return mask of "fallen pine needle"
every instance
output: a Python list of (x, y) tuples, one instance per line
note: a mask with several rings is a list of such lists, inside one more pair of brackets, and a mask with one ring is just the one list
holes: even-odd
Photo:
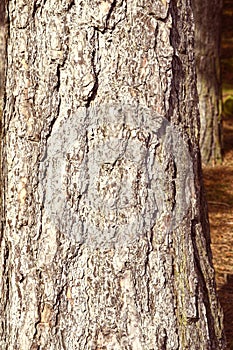
[(208, 201), (209, 204), (220, 205), (227, 206), (225, 207), (230, 207), (232, 206), (226, 203), (221, 202), (209, 201)]

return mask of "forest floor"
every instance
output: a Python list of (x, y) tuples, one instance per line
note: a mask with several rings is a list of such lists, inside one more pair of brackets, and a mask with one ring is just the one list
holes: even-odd
[(213, 260), (216, 273), (216, 279), (219, 297), (224, 313), (224, 323), (226, 336), (228, 345), (226, 350), (233, 350), (233, 0), (224, 0), (222, 24), (221, 60), (222, 76), (222, 90), (224, 106), (223, 119), (223, 135), (224, 157), (223, 164), (213, 167), (205, 167), (203, 170), (209, 210), (209, 216), (211, 233)]

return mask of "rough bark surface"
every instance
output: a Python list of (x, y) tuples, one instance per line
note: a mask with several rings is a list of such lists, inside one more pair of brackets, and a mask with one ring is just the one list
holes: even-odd
[(200, 115), (201, 124), (200, 145), (203, 164), (215, 164), (222, 161), (222, 126), (221, 121), (222, 105), (221, 86), (220, 63), (220, 50), (221, 20), (222, 0), (216, 0), (212, 1), (206, 0), (193, 0), (192, 4), (194, 12), (195, 24), (195, 48), (197, 75), (197, 83), (199, 99)]
[(5, 6), (5, 2), (6, 1), (2, 0), (0, 4), (0, 116), (2, 116), (2, 110), (4, 94), (5, 78), (5, 68), (6, 48), (6, 25)]
[[(198, 145), (198, 117), (193, 48), (193, 22), (190, 1), (96, 1), (50, 0), (42, 1), (10, 0), (8, 5), (9, 25), (8, 36), (6, 98), (4, 109), (2, 155), (4, 229), (1, 238), (1, 259), (0, 346), (2, 350), (63, 349), (75, 350), (92, 349), (181, 349), (223, 349), (222, 318), (216, 295), (205, 203), (201, 195), (202, 191)], [(177, 129), (191, 161), (191, 174), (187, 188), (190, 196), (181, 193), (184, 183), (182, 162), (166, 145), (166, 132), (160, 132), (161, 117), (166, 119), (169, 127)], [(67, 210), (49, 187), (52, 170), (57, 175), (59, 151), (65, 164), (61, 176), (70, 216), (62, 216), (56, 221), (59, 209)], [(149, 213), (162, 192), (162, 215), (141, 222), (140, 215)], [(114, 223), (127, 228), (125, 235), (121, 236), (121, 244), (108, 234)], [(188, 203), (185, 212), (175, 224), (171, 225), (171, 213), (182, 211), (185, 197)], [(111, 106), (119, 110), (122, 105), (124, 119), (109, 119)], [(73, 137), (71, 120), (77, 124), (76, 139), (69, 144), (69, 133)], [(102, 201), (105, 205), (100, 213), (96, 204)], [(98, 235), (97, 239), (91, 235), (93, 225)], [(188, 164), (188, 157), (184, 152), (183, 163)], [(120, 209), (110, 207), (117, 200)], [(56, 175), (52, 187), (57, 190)], [(180, 145), (178, 141), (175, 145), (179, 154)], [(106, 233), (106, 240), (101, 238), (101, 233)], [(67, 143), (72, 146), (66, 153)]]

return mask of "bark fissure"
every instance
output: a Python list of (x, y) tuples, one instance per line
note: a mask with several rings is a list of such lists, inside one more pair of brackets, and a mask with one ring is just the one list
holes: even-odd
[[(110, 18), (115, 9), (115, 8), (117, 4), (117, 0), (113, 0), (110, 7), (109, 11), (106, 17), (106, 20), (105, 29), (111, 29), (108, 27), (109, 25)], [(113, 27), (112, 29), (114, 29)]]
[(94, 27), (94, 31), (93, 36), (91, 40), (91, 43), (93, 47), (92, 55), (91, 60), (91, 65), (94, 77), (94, 84), (92, 90), (91, 90), (87, 99), (86, 106), (86, 108), (89, 108), (92, 102), (94, 101), (98, 91), (99, 82), (99, 78), (100, 68), (97, 72), (96, 65), (97, 56), (98, 44), (97, 46), (96, 42), (98, 43), (98, 32)]
[(68, 11), (71, 10), (72, 7), (75, 6), (75, 0), (70, 0), (70, 1), (67, 8)]

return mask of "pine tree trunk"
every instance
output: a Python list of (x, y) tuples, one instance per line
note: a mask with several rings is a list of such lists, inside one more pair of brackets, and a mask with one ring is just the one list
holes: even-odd
[(222, 318), (216, 295), (206, 207), (203, 199), (198, 141), (198, 116), (193, 47), (193, 18), (189, 1), (87, 1), (46, 0), (42, 1), (10, 0), (8, 9), (9, 19), (6, 95), (4, 110), (2, 152), (3, 212), (3, 232), (1, 242), (1, 314), (0, 345), (2, 350), (63, 349), (75, 350), (92, 349), (181, 349), (223, 349)]
[(221, 28), (220, 28), (222, 4), (222, 0), (216, 0), (212, 1), (208, 0), (200, 0), (196, 1), (193, 1), (193, 5), (195, 22), (195, 48), (197, 72), (197, 83), (199, 99), (201, 125), (200, 144), (202, 159), (203, 164), (211, 164), (213, 165), (222, 161), (222, 127), (221, 123), (222, 103), (221, 88), (220, 65), (220, 38)]
[(5, 66), (6, 46), (6, 27), (5, 8), (5, 1), (3, 0), (0, 3), (0, 117), (2, 120), (2, 115), (3, 101), (4, 95), (5, 77)]

